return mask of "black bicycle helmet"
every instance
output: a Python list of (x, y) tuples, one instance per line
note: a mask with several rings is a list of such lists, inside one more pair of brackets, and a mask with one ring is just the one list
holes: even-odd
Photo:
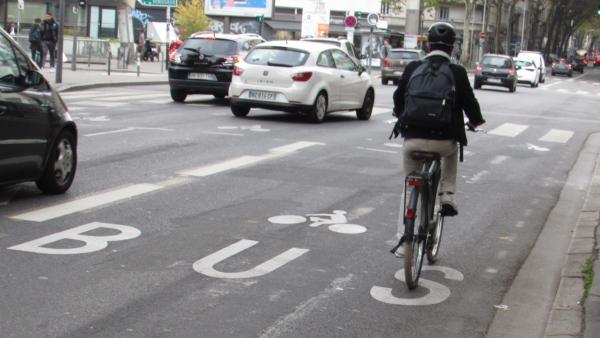
[(428, 42), (431, 44), (437, 44), (449, 46), (453, 46), (455, 41), (456, 35), (454, 28), (451, 24), (444, 22), (438, 22), (431, 25), (428, 31)]

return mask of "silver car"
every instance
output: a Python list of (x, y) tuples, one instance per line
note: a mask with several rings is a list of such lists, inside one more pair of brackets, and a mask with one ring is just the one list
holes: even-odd
[(398, 48), (396, 49), (392, 49), (387, 57), (383, 61), (381, 76), (382, 84), (387, 85), (391, 79), (396, 86), (405, 68), (410, 62), (423, 59), (426, 55), (423, 51), (415, 49), (406, 49)]

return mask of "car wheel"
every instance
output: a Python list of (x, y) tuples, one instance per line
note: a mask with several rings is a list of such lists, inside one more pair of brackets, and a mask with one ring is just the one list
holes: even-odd
[(555, 73), (553, 72), (550, 74), (553, 76), (555, 76)]
[(213, 94), (213, 96), (217, 99), (224, 99), (226, 95), (224, 94)]
[(356, 110), (356, 114), (358, 119), (360, 120), (364, 120), (365, 121), (370, 119), (372, 112), (374, 104), (374, 92), (370, 89), (369, 89), (366, 94), (363, 102), (363, 106), (360, 109)]
[(317, 96), (313, 105), (310, 110), (308, 114), (308, 118), (310, 122), (315, 123), (320, 123), (324, 120), (327, 110), (327, 98), (325, 92), (320, 92)]
[(569, 77), (571, 78), (573, 75), (572, 73), (569, 73), (568, 76)]
[(540, 76), (539, 83), (545, 83), (545, 76), (541, 75), (543, 76)]
[(237, 117), (246, 117), (249, 112), (251, 107), (233, 104), (230, 106), (232, 113)]
[(180, 103), (184, 102), (187, 96), (187, 93), (185, 92), (184, 91), (171, 89), (170, 92), (173, 101)]
[(475, 81), (474, 84), (474, 89), (481, 89), (481, 82), (477, 81)]
[(60, 133), (48, 157), (46, 167), (41, 177), (35, 182), (39, 189), (48, 194), (60, 194), (66, 192), (70, 187), (73, 181), (75, 175), (77, 164), (77, 153), (75, 137), (73, 133), (66, 130)]
[(388, 85), (389, 80), (384, 78), (381, 79), (382, 85)]
[(509, 88), (509, 92), (513, 93), (516, 92), (516, 82), (510, 87)]
[(398, 85), (399, 81), (400, 80), (395, 79), (397, 80), (393, 80), (393, 83), (396, 87)]
[(531, 83), (530, 82), (530, 87), (533, 88), (534, 88), (538, 85), (535, 83), (535, 81)]

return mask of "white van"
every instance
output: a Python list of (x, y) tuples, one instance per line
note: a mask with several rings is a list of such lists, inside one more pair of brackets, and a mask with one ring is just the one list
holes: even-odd
[(524, 60), (533, 62), (539, 70), (539, 83), (544, 83), (546, 75), (546, 67), (544, 59), (542, 53), (537, 51), (521, 51), (518, 55), (518, 60)]

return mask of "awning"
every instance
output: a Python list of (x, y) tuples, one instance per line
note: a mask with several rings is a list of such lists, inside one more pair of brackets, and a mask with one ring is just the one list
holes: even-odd
[(301, 31), (301, 22), (292, 21), (270, 20), (265, 20), (265, 24), (266, 24), (275, 30), (292, 31)]

